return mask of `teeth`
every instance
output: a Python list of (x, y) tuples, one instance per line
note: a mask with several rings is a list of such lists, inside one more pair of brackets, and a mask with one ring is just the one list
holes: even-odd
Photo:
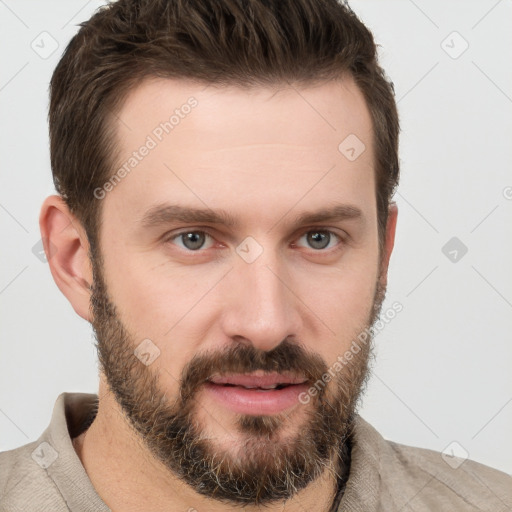
[(244, 388), (249, 389), (263, 389), (267, 390), (274, 389), (279, 385), (277, 384), (273, 384), (275, 385), (267, 386), (243, 386)]
[[(267, 386), (239, 386), (244, 388), (245, 389), (259, 389), (266, 390), (281, 389), (287, 386), (288, 385), (284, 384), (278, 383), (279, 384), (275, 384)], [(237, 385), (229, 383), (225, 383), (227, 384), (223, 384), (224, 386), (231, 387), (236, 387)]]

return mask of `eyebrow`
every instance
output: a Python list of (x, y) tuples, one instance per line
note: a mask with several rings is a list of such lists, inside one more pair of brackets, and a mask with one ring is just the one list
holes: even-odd
[[(199, 208), (187, 207), (175, 204), (159, 204), (147, 210), (140, 220), (140, 224), (145, 228), (152, 228), (167, 224), (174, 222), (180, 222), (192, 224), (197, 223), (206, 223), (210, 224), (223, 225), (227, 227), (235, 228), (239, 225), (239, 221), (232, 215), (223, 209), (215, 210), (207, 208)], [(289, 223), (295, 226), (324, 222), (328, 222), (358, 219), (363, 219), (364, 215), (361, 209), (352, 205), (348, 205), (338, 204), (331, 207), (323, 208), (319, 210), (304, 212), (294, 217)], [(287, 215), (286, 213), (274, 226), (281, 222)]]

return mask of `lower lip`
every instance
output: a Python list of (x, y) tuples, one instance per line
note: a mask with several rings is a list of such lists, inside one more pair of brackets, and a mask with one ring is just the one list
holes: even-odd
[(269, 390), (247, 389), (240, 386), (226, 386), (207, 382), (205, 386), (206, 391), (215, 399), (223, 405), (235, 413), (253, 415), (268, 415), (277, 414), (296, 405), (299, 401), (299, 395), (307, 390), (307, 385), (303, 384), (291, 385), (278, 390)]

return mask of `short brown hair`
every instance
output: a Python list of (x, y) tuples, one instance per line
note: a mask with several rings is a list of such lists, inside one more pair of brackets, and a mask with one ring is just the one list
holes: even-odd
[(94, 196), (94, 190), (106, 182), (113, 173), (117, 156), (114, 121), (129, 90), (148, 77), (191, 79), (205, 84), (236, 85), (243, 87), (268, 86), (290, 83), (305, 85), (336, 79), (349, 72), (363, 93), (372, 118), (374, 133), (376, 191), (380, 249), (384, 243), (389, 204), (398, 183), (399, 173), (398, 144), (399, 123), (392, 83), (388, 81), (377, 60), (377, 50), (371, 33), (345, 3), (334, 0), (119, 0), (98, 10), (80, 29), (68, 45), (51, 79), (49, 117), (51, 161), (55, 188), (85, 227), (93, 253), (97, 245), (102, 203)]

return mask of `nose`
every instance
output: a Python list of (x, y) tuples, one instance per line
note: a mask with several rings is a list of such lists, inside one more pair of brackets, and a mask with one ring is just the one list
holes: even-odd
[(229, 287), (222, 317), (222, 328), (225, 335), (234, 340), (252, 344), (254, 348), (269, 351), (276, 347), (287, 337), (298, 337), (302, 325), (302, 321), (299, 309), (300, 302), (284, 272), (275, 264), (263, 259), (249, 264), (243, 261), (238, 261), (230, 273), (229, 280), (225, 285)]

